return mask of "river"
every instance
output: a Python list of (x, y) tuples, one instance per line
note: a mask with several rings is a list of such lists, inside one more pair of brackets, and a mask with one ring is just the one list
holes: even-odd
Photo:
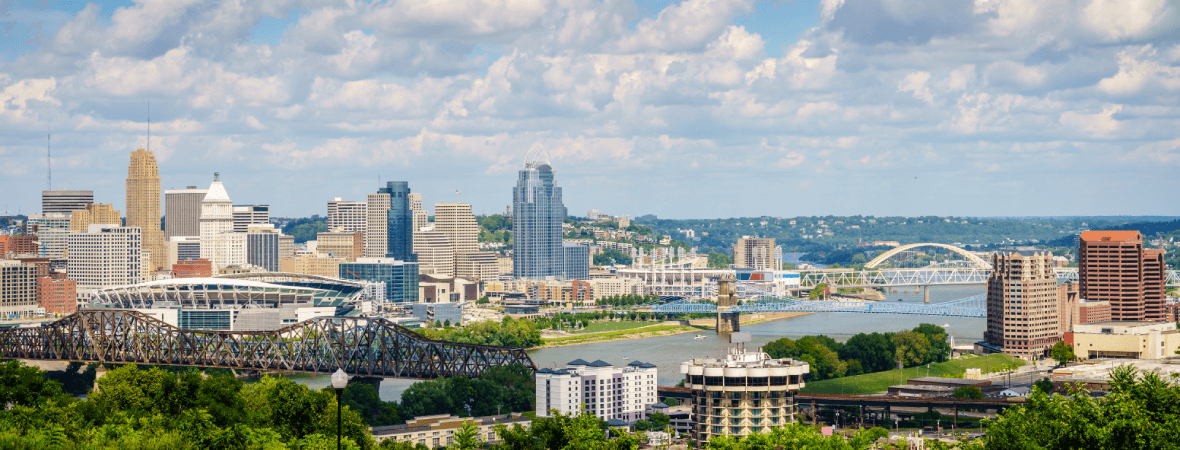
[[(694, 340), (694, 334), (689, 334), (541, 349), (528, 352), (538, 367), (563, 367), (567, 362), (580, 358), (588, 361), (601, 360), (620, 366), (638, 360), (658, 365), (658, 385), (674, 385), (683, 378), (679, 371), (680, 362), (696, 357), (722, 356), (728, 345), (713, 332), (706, 332), (704, 340)], [(749, 331), (753, 337), (752, 346), (759, 346), (783, 337), (797, 338), (801, 336), (823, 334), (842, 342), (859, 333), (886, 332), (909, 330), (922, 323), (945, 324), (958, 346), (981, 340), (986, 324), (985, 319), (908, 315), (837, 313), (818, 313), (799, 317), (742, 326), (742, 331)], [(941, 286), (931, 289), (931, 302), (936, 303), (956, 300), (984, 293), (985, 287), (981, 285), (966, 286)], [(415, 380), (386, 378), (382, 381), (379, 396), (386, 401), (399, 400), (401, 395)], [(330, 384), (329, 376), (296, 374), (289, 377), (314, 389), (322, 389)], [(923, 295), (911, 288), (899, 288), (897, 293), (886, 293), (888, 301), (923, 302)], [(910, 293), (900, 293), (908, 289)]]

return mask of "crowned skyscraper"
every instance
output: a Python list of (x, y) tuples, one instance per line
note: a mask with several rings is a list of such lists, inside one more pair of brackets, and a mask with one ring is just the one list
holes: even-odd
[(153, 153), (144, 149), (138, 149), (131, 154), (126, 185), (126, 212), (127, 216), (126, 227), (139, 227), (142, 231), (142, 249), (150, 259), (151, 265), (147, 270), (156, 270), (161, 267), (167, 258), (164, 243), (164, 234), (161, 228), (161, 184), (158, 168)]
[(219, 180), (219, 173), (214, 173), (214, 180), (210, 186), (201, 204), (200, 227), (200, 258), (212, 261), (215, 274), (221, 262), (224, 267), (224, 262), (219, 261), (217, 249), (217, 239), (223, 234), (233, 232), (234, 223), (233, 219), (233, 205), (223, 185)]
[(525, 167), (518, 172), (518, 182), (513, 191), (513, 251), (514, 273), (515, 278), (542, 279), (548, 276), (564, 278), (564, 255), (562, 237), (562, 224), (566, 214), (562, 199), (561, 188), (557, 186), (548, 158), (543, 150), (532, 150), (526, 157)]

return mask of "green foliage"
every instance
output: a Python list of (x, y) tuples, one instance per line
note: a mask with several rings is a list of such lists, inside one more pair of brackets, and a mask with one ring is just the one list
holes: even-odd
[(633, 262), (631, 256), (615, 249), (604, 249), (601, 253), (594, 255), (593, 259), (594, 265), (603, 266), (614, 264), (629, 265)]
[(475, 450), (483, 447), (479, 438), (479, 431), (477, 426), (471, 420), (466, 420), (455, 433), (453, 443), (446, 448), (449, 450)]
[(321, 218), (317, 215), (314, 215), (310, 218), (296, 219), (284, 225), (282, 229), (284, 234), (293, 236), (296, 243), (304, 243), (310, 240), (316, 240), (318, 233), (328, 231), (327, 223), (325, 218)]
[(479, 378), (472, 379), (461, 377), (418, 382), (412, 385), (403, 393), (398, 411), (404, 418), (438, 414), (452, 414), (466, 417), (502, 414), (513, 412), (531, 411), (535, 405), (535, 383), (529, 369), (519, 365), (495, 367), (487, 371)]
[(626, 294), (600, 298), (596, 300), (596, 304), (602, 306), (606, 305), (618, 307), (626, 307), (639, 305), (652, 302), (658, 300), (659, 296), (652, 295), (644, 296)]
[(1180, 384), (1163, 378), (1155, 372), (1138, 372), (1130, 366), (1122, 366), (1111, 371), (1111, 389), (1105, 397), (1095, 398), (1079, 387), (1071, 386), (1068, 395), (1053, 395), (1040, 390), (1034, 390), (1023, 405), (1007, 409), (987, 427), (986, 448), (998, 450), (1017, 449), (1174, 449), (1180, 447)]
[(925, 363), (927, 356), (927, 351), (930, 346), (929, 342), (924, 334), (911, 331), (905, 331), (894, 334), (891, 338), (895, 348), (895, 359), (903, 362), (904, 365), (909, 366)]
[(1009, 355), (993, 354), (985, 356), (956, 359), (942, 363), (932, 363), (910, 368), (881, 371), (829, 380), (808, 382), (803, 392), (861, 395), (883, 392), (890, 386), (905, 383), (907, 379), (930, 376), (961, 378), (967, 368), (979, 368), (986, 373), (995, 372), (1006, 366), (1016, 367), (1023, 361), (1017, 360), (1014, 366)]
[(1063, 341), (1059, 341), (1051, 348), (1050, 353), (1051, 357), (1060, 364), (1066, 364), (1071, 361), (1077, 359), (1072, 345), (1066, 345)]
[(0, 405), (6, 405), (11, 402), (16, 405), (28, 406), (41, 404), (47, 401), (58, 400), (65, 396), (61, 391), (61, 384), (55, 381), (47, 381), (41, 371), (34, 367), (26, 366), (16, 361), (2, 361), (0, 365)]
[(616, 437), (608, 440), (600, 420), (587, 412), (574, 416), (569, 416), (553, 410), (553, 417), (539, 417), (534, 419), (530, 427), (526, 429), (518, 424), (509, 427), (499, 424), (494, 427), (502, 442), (491, 448), (498, 450), (629, 450), (638, 448), (639, 437), (616, 429), (611, 429), (611, 435)]
[(480, 226), (485, 230), (492, 232), (503, 230), (510, 230), (512, 226), (511, 219), (510, 217), (506, 217), (501, 214), (495, 214), (480, 218), (479, 222)]
[(841, 433), (830, 436), (823, 436), (817, 427), (796, 423), (791, 423), (780, 427), (769, 428), (765, 433), (757, 433), (743, 437), (717, 436), (710, 439), (703, 448), (713, 450), (764, 450), (780, 448), (789, 449), (858, 450), (869, 448), (877, 439), (888, 436), (888, 431), (879, 427), (856, 431), (847, 441)]
[[(514, 319), (506, 316), (500, 323), (489, 321), (483, 321), (472, 323), (460, 328), (417, 330), (422, 334), (429, 338), (454, 342), (522, 348), (535, 347), (541, 345), (540, 329), (534, 321), (525, 319)], [(439, 322), (439, 327), (443, 326)]]
[(363, 383), (349, 384), (342, 394), (341, 403), (359, 414), (369, 426), (380, 426), (398, 424), (404, 421), (399, 415), (396, 402), (386, 402), (381, 400), (377, 391), (373, 386)]
[(1047, 378), (1043, 378), (1034, 382), (1033, 387), (1045, 393), (1052, 393), (1054, 390), (1054, 386), (1052, 382)]
[(953, 391), (952, 396), (959, 399), (982, 399), (983, 394), (980, 388), (976, 386), (960, 386)]
[(926, 350), (926, 357), (923, 362), (925, 363), (936, 362), (945, 362), (950, 355), (951, 350), (946, 331), (941, 327), (931, 324), (923, 323), (913, 329), (914, 332), (923, 334), (926, 338), (929, 345)]
[(813, 288), (809, 293), (808, 296), (810, 300), (814, 300), (821, 297), (825, 297), (825, 290), (827, 289), (827, 285), (823, 283), (820, 283)]
[(895, 367), (895, 346), (889, 334), (884, 334), (875, 332), (870, 334), (860, 333), (851, 337), (845, 344), (840, 356), (845, 359), (856, 360), (861, 364), (865, 373), (869, 373), (890, 370)]
[[(671, 407), (679, 406), (680, 402), (675, 398), (667, 398), (663, 400), (665, 404)], [(683, 387), (684, 380), (682, 379), (678, 385), (677, 386)]]
[(490, 301), (489, 297), (485, 296), (480, 298), (476, 301), (476, 304), (488, 304), (491, 302)]
[(733, 264), (733, 260), (731, 256), (717, 251), (709, 251), (707, 260), (708, 262), (708, 267), (713, 268), (727, 268)]

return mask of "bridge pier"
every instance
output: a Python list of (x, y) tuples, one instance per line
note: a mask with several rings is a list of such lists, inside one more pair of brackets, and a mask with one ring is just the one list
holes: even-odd
[(922, 290), (924, 295), (924, 303), (929, 305), (930, 301), (930, 285), (926, 285), (921, 287)]

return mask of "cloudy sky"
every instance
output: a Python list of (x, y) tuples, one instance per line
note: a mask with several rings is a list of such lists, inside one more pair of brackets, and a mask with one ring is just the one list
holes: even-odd
[(595, 208), (604, 212), (677, 218), (846, 214), (901, 215), (1180, 215), (1180, 99), (1180, 2), (1164, 0), (839, 0), (768, 2), (745, 0), (406, 0), (394, 1), (232, 0), (146, 0), (91, 3), (65, 0), (0, 0), (0, 190), (7, 211), (36, 212), (45, 180), (46, 129), (52, 129), (54, 189), (94, 189), (97, 201), (123, 207), (128, 152), (147, 143), (148, 102), (151, 106), (151, 148), (159, 159), (164, 187), (207, 186), (217, 170), (236, 204), (269, 203), (275, 216), (323, 215), (331, 197), (360, 200), (383, 180), (406, 180), (428, 203), (464, 200), (480, 212), (501, 212), (510, 202), (516, 170), (533, 147), (548, 151), (571, 214)]

